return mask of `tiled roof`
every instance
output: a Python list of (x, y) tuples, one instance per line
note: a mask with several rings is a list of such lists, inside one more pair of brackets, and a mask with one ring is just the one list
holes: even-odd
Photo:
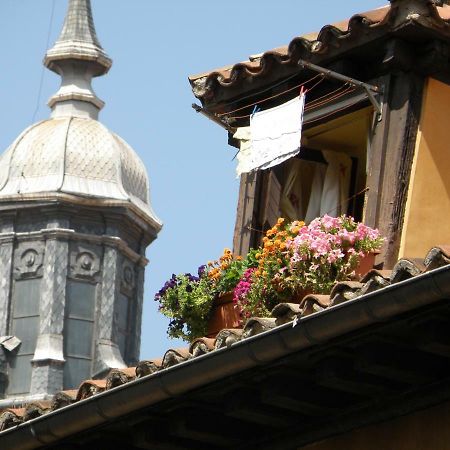
[(391, 5), (354, 15), (350, 18), (337, 23), (325, 26), (318, 32), (295, 37), (288, 45), (272, 49), (258, 55), (250, 56), (249, 60), (189, 77), (194, 94), (204, 105), (209, 106), (214, 110), (218, 104), (226, 101), (238, 91), (247, 89), (252, 91), (264, 84), (265, 80), (272, 82), (275, 78), (282, 79), (298, 71), (297, 65), (300, 59), (316, 63), (328, 61), (354, 48), (394, 32), (400, 32), (405, 26), (416, 25), (425, 29), (434, 30), (446, 38), (450, 38), (450, 5), (436, 6), (436, 2), (426, 0), (391, 0)]
[(362, 301), (376, 291), (412, 278), (418, 279), (433, 270), (450, 264), (450, 245), (442, 245), (431, 249), (424, 259), (400, 259), (392, 270), (371, 270), (359, 281), (338, 282), (329, 295), (307, 294), (299, 304), (283, 303), (276, 306), (272, 312), (272, 318), (250, 318), (243, 329), (225, 329), (219, 332), (216, 338), (200, 338), (193, 341), (189, 347), (167, 350), (163, 357), (139, 362), (137, 367), (112, 370), (105, 380), (88, 380), (82, 383), (77, 390), (64, 391), (56, 394), (51, 402), (43, 402), (31, 403), (22, 408), (4, 410), (0, 414), (0, 443), (4, 431), (31, 420), (75, 403), (81, 404), (88, 399), (104, 392), (113, 390), (124, 385), (130, 385), (143, 377), (156, 376), (163, 370), (177, 365), (190, 364), (197, 358), (203, 357), (231, 347), (237, 343), (290, 323), (294, 326), (303, 318), (313, 314), (320, 315), (327, 311), (331, 313), (343, 303), (358, 299)]

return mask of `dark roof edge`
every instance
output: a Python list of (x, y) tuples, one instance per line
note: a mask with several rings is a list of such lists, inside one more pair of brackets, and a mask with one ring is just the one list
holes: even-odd
[(386, 321), (398, 315), (439, 301), (450, 296), (450, 264), (387, 287), (315, 314), (300, 319), (295, 327), (290, 323), (277, 327), (266, 332), (243, 340), (230, 347), (212, 352), (100, 394), (24, 423), (0, 434), (0, 443), (2, 448), (31, 449), (54, 443), (62, 439), (132, 412), (172, 398), (229, 376), (302, 350), (375, 323)]

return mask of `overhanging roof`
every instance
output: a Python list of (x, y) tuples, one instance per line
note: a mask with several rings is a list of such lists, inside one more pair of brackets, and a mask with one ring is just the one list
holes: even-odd
[(326, 25), (317, 33), (312, 33), (294, 38), (287, 46), (279, 47), (251, 57), (246, 61), (189, 77), (194, 95), (212, 112), (223, 113), (230, 109), (227, 105), (231, 102), (236, 102), (244, 93), (252, 95), (291, 77), (299, 72), (298, 63), (301, 59), (325, 66), (334, 61), (365, 47), (364, 56), (376, 64), (379, 57), (371, 46), (393, 36), (415, 41), (435, 37), (450, 41), (450, 5), (436, 6), (436, 2), (429, 0), (391, 0), (388, 6), (354, 15), (349, 19), (330, 25)]

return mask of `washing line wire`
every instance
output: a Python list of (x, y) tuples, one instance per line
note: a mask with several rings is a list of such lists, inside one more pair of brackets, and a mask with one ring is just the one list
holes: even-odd
[(302, 87), (318, 78), (320, 78), (319, 82), (314, 85), (310, 90), (317, 86), (323, 79), (323, 75), (318, 74), (304, 82), (292, 87), (281, 92), (268, 97), (246, 105), (233, 110), (222, 113), (216, 114), (217, 117), (228, 116), (236, 112), (249, 108), (258, 104), (263, 103), (267, 101), (282, 95), (291, 91)]

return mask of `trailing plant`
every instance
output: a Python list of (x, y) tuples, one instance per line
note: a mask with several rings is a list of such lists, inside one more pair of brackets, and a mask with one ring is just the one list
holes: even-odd
[(250, 252), (246, 258), (234, 257), (230, 249), (225, 249), (222, 255), (217, 261), (211, 261), (199, 267), (197, 277), (189, 273), (172, 276), (155, 296), (155, 301), (160, 302), (159, 310), (165, 315), (171, 319), (168, 328), (168, 336), (190, 340), (206, 335), (207, 325), (215, 298), (222, 294), (233, 290), (247, 268), (251, 265), (256, 263), (254, 252)]

